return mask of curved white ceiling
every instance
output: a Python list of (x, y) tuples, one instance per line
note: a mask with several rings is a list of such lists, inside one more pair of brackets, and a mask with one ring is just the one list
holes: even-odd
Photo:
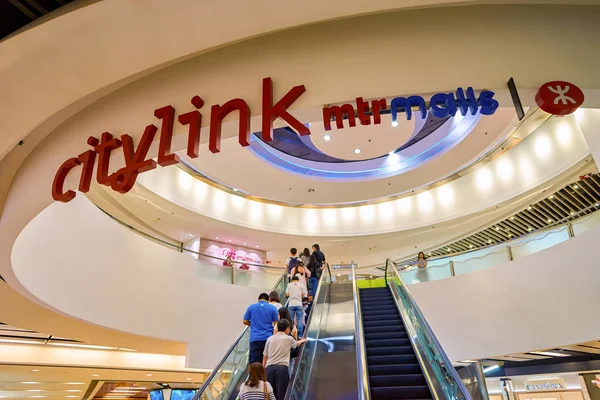
[[(141, 175), (138, 179), (138, 183), (173, 203), (197, 213), (232, 224), (259, 230), (296, 235), (340, 236), (364, 235), (412, 229), (434, 224), (486, 209), (534, 188), (574, 165), (590, 153), (575, 117), (571, 116), (550, 119), (515, 147), (487, 164), (453, 181), (424, 192), (391, 201), (362, 206), (318, 209), (291, 207), (264, 203), (225, 192), (194, 178), (186, 172), (178, 168), (160, 168)], [(597, 117), (590, 113), (587, 119)]]

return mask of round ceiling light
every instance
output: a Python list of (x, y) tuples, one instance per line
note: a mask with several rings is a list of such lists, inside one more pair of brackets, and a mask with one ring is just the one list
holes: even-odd
[(357, 149), (354, 149), (354, 153), (357, 154), (359, 154), (363, 151), (359, 148), (355, 148)]
[(392, 128), (393, 127), (397, 127), (399, 124), (397, 120), (393, 120), (391, 123)]
[(329, 134), (325, 134), (327, 135), (324, 135), (323, 139), (326, 141), (327, 141), (331, 140), (331, 136)]

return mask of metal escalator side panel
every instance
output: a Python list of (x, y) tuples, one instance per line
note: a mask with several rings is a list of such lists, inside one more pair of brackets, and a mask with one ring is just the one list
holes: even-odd
[(407, 333), (433, 397), (437, 400), (468, 400), (472, 399), (455, 369), (442, 348), (400, 275), (397, 271), (392, 261), (388, 259), (386, 263), (386, 283), (391, 292), (406, 329)]

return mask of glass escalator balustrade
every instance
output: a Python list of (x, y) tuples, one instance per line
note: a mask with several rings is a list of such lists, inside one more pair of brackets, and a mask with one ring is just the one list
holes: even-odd
[[(447, 357), (405, 284), (397, 271), (393, 262), (389, 259), (386, 263), (386, 282), (391, 292), (394, 304), (398, 304), (401, 318), (397, 328), (404, 330), (411, 341), (415, 356), (419, 363), (433, 395), (437, 399), (455, 399), (459, 400), (471, 398), (452, 364)], [(420, 396), (424, 396), (423, 391), (414, 393)], [(418, 374), (414, 374), (415, 383), (418, 381)], [(391, 397), (373, 397), (374, 400), (378, 398), (393, 398)], [(389, 304), (389, 299), (383, 302)], [(380, 289), (365, 289), (369, 290), (382, 290)], [(425, 398), (427, 397), (410, 397), (414, 398)]]
[[(247, 369), (249, 348), (250, 332), (249, 328), (245, 328), (242, 333), (235, 342), (201, 388), (195, 395), (194, 400), (224, 400), (229, 399), (236, 395), (238, 388), (238, 384), (245, 375)], [(272, 290), (279, 292), (280, 298), (284, 299), (287, 285), (287, 274), (283, 273)]]

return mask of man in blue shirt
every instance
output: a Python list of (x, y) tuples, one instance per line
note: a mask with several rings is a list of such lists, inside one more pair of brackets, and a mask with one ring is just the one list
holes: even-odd
[(276, 307), (268, 303), (269, 297), (268, 293), (261, 293), (258, 298), (258, 302), (249, 306), (246, 311), (243, 318), (243, 324), (250, 326), (250, 339), (249, 364), (256, 362), (262, 362), (264, 349), (267, 339), (273, 335), (274, 324), (278, 322), (278, 313)]

